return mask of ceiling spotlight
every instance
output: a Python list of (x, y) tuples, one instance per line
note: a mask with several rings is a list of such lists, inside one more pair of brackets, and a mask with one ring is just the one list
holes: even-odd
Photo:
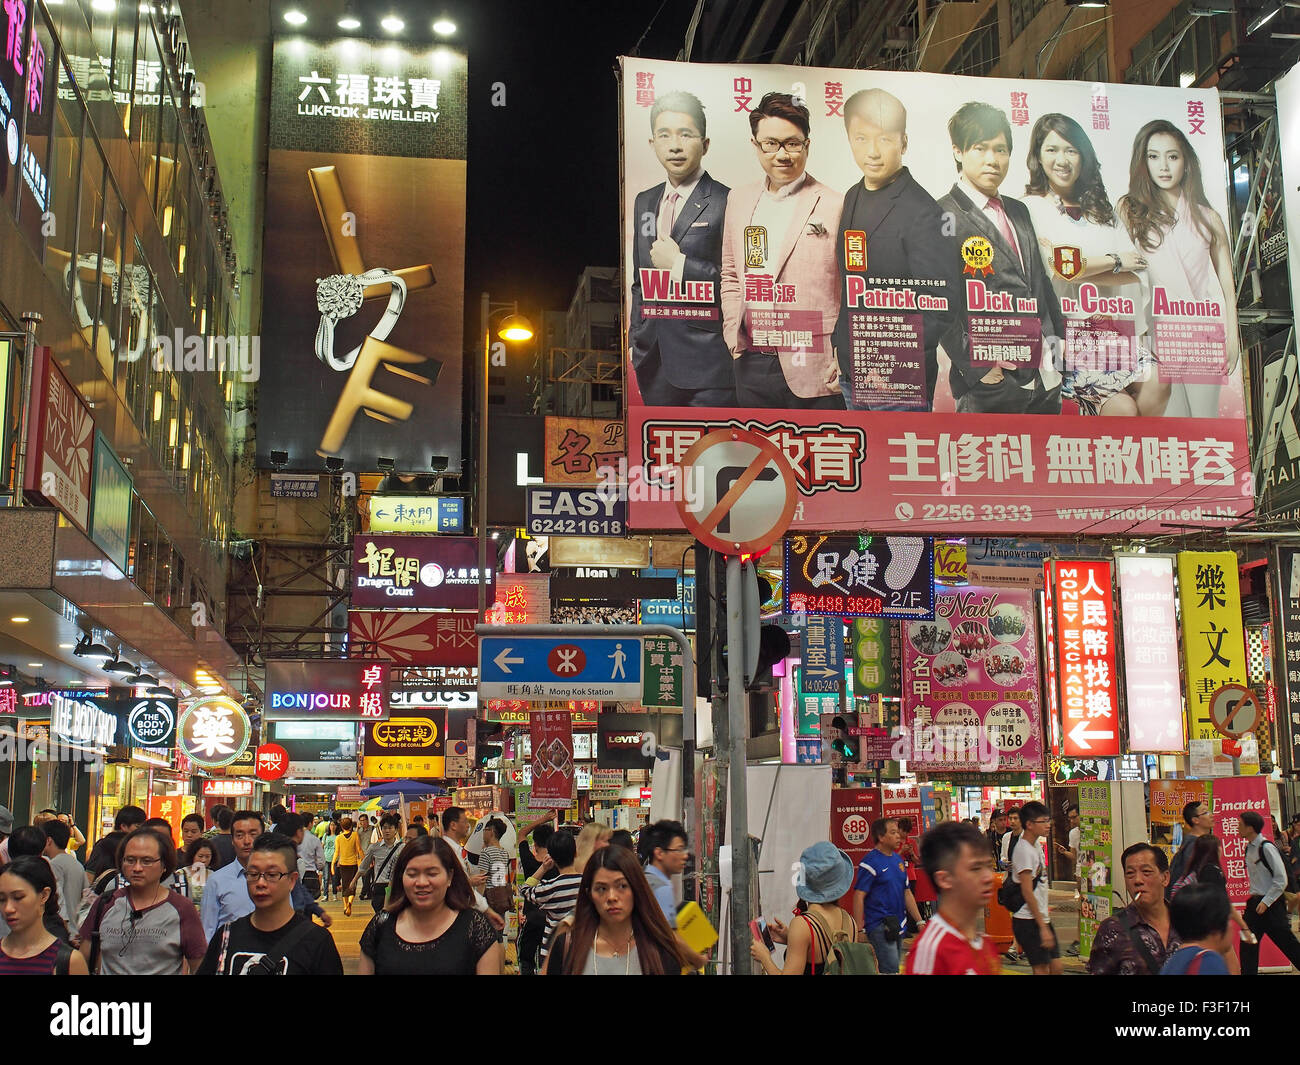
[(139, 666), (122, 659), (120, 657), (114, 656), (113, 658), (105, 662), (101, 668), (105, 672), (114, 673), (118, 673), (126, 675), (136, 675), (139, 671)]
[(338, 20), (337, 24), (338, 28), (347, 31), (352, 31), (361, 27), (361, 21), (352, 15), (346, 14)]
[(108, 660), (116, 658), (116, 653), (104, 644), (93, 642), (91, 635), (86, 632), (82, 632), (78, 643), (74, 649), (74, 654), (78, 656), (102, 658)]
[(10, 618), (11, 623), (20, 624), (24, 624), (30, 622), (30, 617), (26, 616), (18, 615)]
[(448, 36), (456, 32), (457, 27), (454, 23), (447, 19), (439, 19), (433, 23), (432, 30), (440, 36)]
[(324, 463), (328, 472), (335, 474), (342, 472), (344, 465), (344, 460), (340, 457), (335, 456), (325, 457)]
[(449, 463), (449, 457), (444, 455), (435, 455), (431, 457), (430, 464), (432, 470), (436, 473), (441, 473), (447, 470)]
[(389, 474), (393, 473), (395, 469), (395, 460), (390, 457), (379, 457), (376, 461), (377, 467), (379, 471)]
[(270, 451), (270, 458), (272, 465), (277, 472), (281, 470), (287, 465), (289, 458), (288, 450), (276, 450), (274, 449)]
[(162, 697), (175, 697), (175, 692), (170, 688), (161, 684), (157, 684), (146, 689), (148, 695)]
[(308, 20), (307, 15), (296, 9), (292, 9), (285, 12), (283, 17), (286, 22), (292, 26), (297, 27), (304, 25)]
[(402, 32), (405, 26), (404, 20), (395, 15), (388, 15), (382, 19), (380, 25), (387, 32), (395, 34)]

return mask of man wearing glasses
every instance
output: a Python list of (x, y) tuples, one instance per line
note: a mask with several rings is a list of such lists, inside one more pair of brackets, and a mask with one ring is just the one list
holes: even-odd
[(197, 971), (197, 975), (343, 975), (343, 966), (331, 934), (295, 909), (291, 895), (298, 882), (295, 845), (286, 835), (267, 833), (256, 838), (244, 868), (248, 891), (254, 910), (250, 913), (220, 927), (212, 937)]
[(651, 109), (651, 146), (668, 179), (642, 192), (635, 198), (631, 317), (628, 330), (631, 359), (644, 405), (731, 407), (736, 401), (731, 359), (723, 341), (719, 301), (719, 265), (724, 217), (729, 189), (702, 169), (702, 160), (709, 148), (703, 105), (694, 95), (673, 91), (657, 98)]
[(671, 927), (676, 928), (677, 901), (672, 877), (683, 874), (689, 857), (689, 853), (684, 825), (675, 821), (661, 820), (648, 827), (642, 845), (646, 876), (654, 895)]
[(740, 407), (845, 409), (832, 342), (840, 304), (836, 239), (844, 197), (816, 180), (806, 169), (810, 146), (808, 109), (787, 93), (767, 93), (749, 116), (753, 147), (765, 180), (730, 193), (723, 242), (721, 282), (724, 338), (733, 358)]

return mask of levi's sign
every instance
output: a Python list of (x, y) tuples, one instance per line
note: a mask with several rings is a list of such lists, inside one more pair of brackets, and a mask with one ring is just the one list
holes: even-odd
[(624, 486), (539, 485), (527, 487), (526, 527), (529, 534), (535, 536), (564, 535), (593, 536), (624, 536), (626, 532), (627, 498)]

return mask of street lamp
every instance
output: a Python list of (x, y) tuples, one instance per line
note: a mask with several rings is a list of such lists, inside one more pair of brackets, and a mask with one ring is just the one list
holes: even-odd
[(488, 529), (488, 445), (487, 423), (489, 405), (488, 396), (488, 385), (491, 350), (491, 329), (493, 316), (502, 315), (497, 327), (497, 335), (501, 340), (519, 343), (531, 340), (535, 334), (532, 323), (518, 312), (518, 306), (516, 301), (492, 303), (487, 293), (481, 295), (481, 314), (483, 341), (483, 352), (479, 402), (478, 466), (478, 615), (480, 623), (485, 620)]

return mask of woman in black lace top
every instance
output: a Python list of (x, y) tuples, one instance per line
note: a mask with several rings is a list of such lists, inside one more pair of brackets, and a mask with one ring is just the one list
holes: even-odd
[(456, 855), (441, 837), (423, 836), (405, 843), (393, 875), (390, 902), (369, 922), (360, 939), (360, 975), (496, 975), (502, 973), (503, 950), (487, 917), (475, 910), (472, 889)]

